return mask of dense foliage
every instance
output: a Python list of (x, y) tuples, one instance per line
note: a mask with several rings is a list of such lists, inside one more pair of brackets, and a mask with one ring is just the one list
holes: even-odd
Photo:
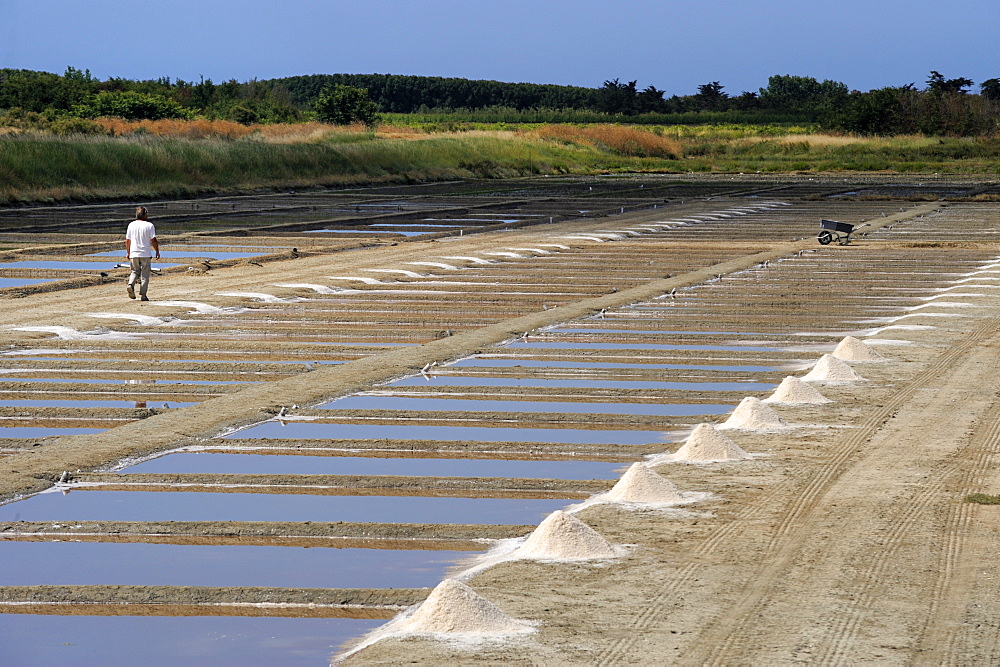
[(359, 123), (372, 127), (378, 124), (377, 106), (370, 98), (366, 89), (343, 85), (325, 86), (321, 91), (315, 104), (317, 119), (323, 122), (339, 125), (347, 125)]
[(438, 109), (476, 109), (488, 107), (506, 107), (516, 109), (596, 109), (597, 91), (591, 88), (450, 78), (377, 74), (332, 74), (300, 76), (271, 80), (267, 84), (286, 91), (294, 104), (304, 108), (316, 100), (321, 90), (327, 86), (342, 85), (365, 89), (382, 112), (408, 113)]
[(1000, 133), (1000, 78), (981, 82), (978, 93), (969, 92), (974, 82), (964, 76), (950, 79), (933, 70), (922, 90), (911, 84), (863, 92), (850, 90), (841, 82), (789, 75), (772, 75), (764, 88), (731, 96), (718, 80), (698, 86), (697, 94), (667, 96), (653, 85), (640, 89), (635, 81), (607, 80), (598, 88), (382, 74), (340, 74), (300, 76), (261, 81), (215, 83), (210, 79), (193, 82), (164, 78), (139, 82), (116, 78), (100, 81), (88, 72), (69, 67), (63, 75), (26, 70), (0, 69), (0, 126), (65, 133), (94, 133), (100, 129), (85, 120), (102, 117), (142, 120), (199, 118), (232, 121), (246, 125), (297, 122), (318, 118), (324, 122), (376, 124), (379, 114), (463, 114), (475, 122), (627, 122), (635, 124), (776, 123), (811, 124), (821, 129), (883, 135), (919, 133), (940, 136), (993, 136)]

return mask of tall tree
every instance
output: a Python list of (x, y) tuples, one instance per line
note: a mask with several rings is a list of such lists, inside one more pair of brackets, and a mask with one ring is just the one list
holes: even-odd
[(623, 83), (617, 78), (613, 80), (606, 80), (599, 90), (599, 110), (611, 114), (618, 114), (631, 115), (635, 113), (637, 92), (635, 80), (627, 83)]
[(664, 100), (663, 96), (666, 91), (660, 90), (651, 85), (641, 91), (636, 97), (636, 110), (640, 113), (659, 113), (664, 111)]
[(841, 109), (848, 99), (848, 89), (845, 84), (830, 80), (818, 81), (814, 78), (788, 75), (776, 75), (769, 78), (768, 87), (760, 89), (759, 98), (762, 107), (789, 112), (807, 113), (817, 119), (829, 117)]
[(974, 84), (972, 80), (963, 77), (952, 79), (946, 79), (941, 73), (932, 70), (927, 81), (929, 91), (934, 93), (955, 94), (963, 94), (968, 92), (964, 89)]
[(370, 127), (378, 124), (379, 119), (375, 103), (369, 98), (367, 89), (337, 84), (332, 86), (326, 86), (321, 90), (315, 106), (318, 119), (323, 122), (341, 125), (346, 125), (360, 122)]
[(702, 110), (713, 111), (723, 111), (728, 105), (729, 96), (723, 92), (723, 87), (718, 80), (705, 84), (699, 85), (696, 99), (699, 106)]
[(1000, 78), (992, 78), (985, 81), (980, 84), (980, 89), (982, 97), (991, 100), (996, 101), (1000, 100)]

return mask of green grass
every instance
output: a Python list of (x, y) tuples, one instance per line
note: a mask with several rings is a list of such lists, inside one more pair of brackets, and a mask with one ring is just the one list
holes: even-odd
[(720, 172), (725, 173), (839, 172), (887, 171), (901, 173), (1000, 174), (1000, 139), (902, 137), (888, 138), (833, 137), (813, 134), (810, 126), (754, 126), (732, 124), (705, 126), (646, 126), (637, 129), (681, 145), (681, 156), (646, 157), (657, 153), (638, 151), (591, 139), (620, 126), (579, 125), (580, 133), (535, 133), (533, 124), (506, 130), (419, 134), (394, 138), (363, 130), (329, 132), (318, 140), (276, 144), (253, 137), (241, 139), (189, 139), (153, 136), (56, 136), (29, 134), (0, 136), (0, 202), (149, 198), (292, 187), (363, 185), (368, 183), (426, 181), (459, 178), (502, 178), (536, 174), (652, 173)]
[(972, 494), (965, 497), (966, 502), (985, 505), (1000, 505), (1000, 495), (991, 495), (980, 493)]
[(645, 126), (665, 125), (674, 126), (731, 126), (741, 124), (745, 126), (795, 126), (809, 121), (798, 115), (764, 111), (750, 111), (659, 113), (647, 113), (629, 116), (592, 111), (572, 109), (533, 109), (521, 110), (499, 107), (480, 109), (458, 109), (450, 111), (431, 111), (424, 113), (381, 113), (382, 121), (388, 124), (425, 129), (429, 131), (457, 131), (479, 129), (501, 129), (513, 126), (548, 124), (580, 123), (591, 124), (622, 123)]

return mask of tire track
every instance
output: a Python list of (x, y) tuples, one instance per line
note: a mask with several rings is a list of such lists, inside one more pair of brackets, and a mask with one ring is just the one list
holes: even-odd
[[(931, 606), (922, 625), (921, 640), (918, 646), (918, 654), (928, 662), (938, 664), (953, 664), (960, 638), (961, 618), (967, 606), (975, 578), (963, 574), (960, 564), (963, 560), (991, 550), (975, 532), (972, 519), (976, 509), (974, 505), (961, 501), (953, 504), (948, 514), (948, 532), (946, 546), (941, 558), (940, 575), (935, 583)], [(967, 495), (981, 489), (996, 456), (1000, 451), (1000, 402), (995, 401), (980, 423), (983, 428), (974, 431), (967, 447), (973, 450), (972, 467), (962, 474), (958, 497), (963, 498)], [(988, 661), (995, 662), (1000, 652), (1000, 636), (994, 635)]]
[[(859, 429), (844, 440), (828, 463), (813, 477), (808, 486), (789, 510), (771, 542), (769, 562), (738, 603), (732, 606), (723, 617), (716, 619), (694, 644), (695, 653), (690, 661), (702, 664), (724, 664), (746, 659), (739, 649), (746, 644), (747, 635), (754, 629), (767, 593), (780, 579), (780, 573), (788, 567), (804, 546), (804, 532), (811, 523), (808, 519), (816, 510), (826, 492), (856, 463), (870, 454), (870, 450), (861, 448), (883, 425), (919, 391), (952, 367), (955, 362), (995, 334), (1000, 319), (990, 318), (982, 323), (963, 340), (947, 350), (903, 387), (867, 418)], [(862, 619), (849, 617), (841, 629), (849, 635), (856, 632)], [(861, 587), (861, 597), (867, 600), (866, 606), (870, 607), (872, 600), (868, 588)], [(894, 530), (891, 539), (898, 540), (902, 533)], [(840, 643), (840, 638), (833, 638), (834, 645)]]
[[(981, 324), (962, 341), (947, 350), (896, 392), (866, 418), (860, 428), (845, 439), (815, 473), (782, 520), (767, 548), (766, 563), (739, 600), (711, 622), (684, 656), (684, 662), (701, 664), (738, 662), (742, 656), (733, 653), (735, 648), (742, 645), (747, 634), (757, 621), (757, 609), (767, 593), (803, 546), (801, 540), (795, 538), (830, 486), (857, 462), (869, 454), (859, 447), (865, 442), (921, 389), (947, 370), (960, 358), (995, 333), (1000, 319), (992, 318)], [(638, 642), (643, 630), (647, 630), (661, 617), (672, 594), (702, 575), (704, 565), (692, 562), (679, 570), (651, 601), (636, 613), (629, 625), (634, 631), (612, 643), (595, 656), (598, 664), (610, 664), (623, 659)], [(742, 529), (744, 525), (766, 512), (771, 500), (779, 498), (792, 482), (778, 486), (742, 512), (733, 520), (713, 531), (692, 554), (694, 561), (711, 552)]]

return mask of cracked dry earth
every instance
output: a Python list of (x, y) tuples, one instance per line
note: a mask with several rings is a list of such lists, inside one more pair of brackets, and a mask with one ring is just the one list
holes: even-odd
[[(766, 397), (785, 376), (801, 376), (847, 334), (859, 337), (886, 360), (851, 364), (863, 382), (816, 386), (832, 403), (774, 407), (791, 427), (773, 432), (727, 431), (752, 461), (659, 465), (654, 469), (684, 491), (707, 492), (708, 500), (668, 510), (609, 504), (588, 506), (575, 515), (614, 544), (630, 545), (626, 556), (596, 563), (511, 561), (483, 570), (465, 582), (511, 617), (538, 622), (535, 634), (466, 645), (425, 636), (389, 636), (346, 658), (355, 663), (909, 663), (990, 663), (1000, 659), (1000, 571), (991, 557), (1000, 527), (996, 509), (963, 501), (968, 493), (998, 491), (1000, 330), (1000, 211), (995, 203), (845, 197), (842, 181), (718, 193), (713, 197), (471, 234), (297, 245), (296, 258), (279, 253), (254, 262), (167, 271), (154, 278), (148, 304), (127, 300), (120, 279), (49, 291), (21, 291), (0, 309), (0, 494), (11, 502), (0, 507), (0, 553), (40, 545), (101, 545), (113, 549), (226, 546), (238, 570), (240, 549), (276, 548), (265, 568), (294, 570), (297, 551), (399, 554), (451, 552), (451, 562), (531, 531), (547, 513), (609, 489), (627, 465), (676, 448), (696, 423), (722, 423), (743, 396)], [(142, 618), (160, 623), (191, 616), (207, 627), (226, 617), (323, 623), (308, 632), (328, 637), (309, 655), (289, 640), (270, 660), (320, 663), (406, 606), (422, 601), (436, 581), (409, 584), (386, 575), (273, 585), (266, 575), (241, 584), (116, 578), (111, 565), (104, 581), (7, 577), (0, 586), (0, 627), (22, 619)], [(814, 235), (820, 218), (869, 221), (871, 228), (848, 245), (819, 246)], [(79, 508), (102, 494), (113, 494), (136, 511)], [(170, 467), (185, 456), (221, 461), (216, 468)], [(384, 514), (381, 507), (398, 499), (413, 511)], [(167, 248), (193, 241), (160, 231)], [(260, 633), (280, 636), (292, 626), (262, 625)], [(225, 660), (220, 654), (187, 654), (191, 662)], [(225, 246), (267, 245), (226, 236)], [(25, 426), (42, 429), (32, 438), (14, 432)], [(196, 498), (197, 512), (173, 499)], [(236, 469), (243, 456), (263, 462)], [(61, 427), (93, 430), (62, 435)]]

